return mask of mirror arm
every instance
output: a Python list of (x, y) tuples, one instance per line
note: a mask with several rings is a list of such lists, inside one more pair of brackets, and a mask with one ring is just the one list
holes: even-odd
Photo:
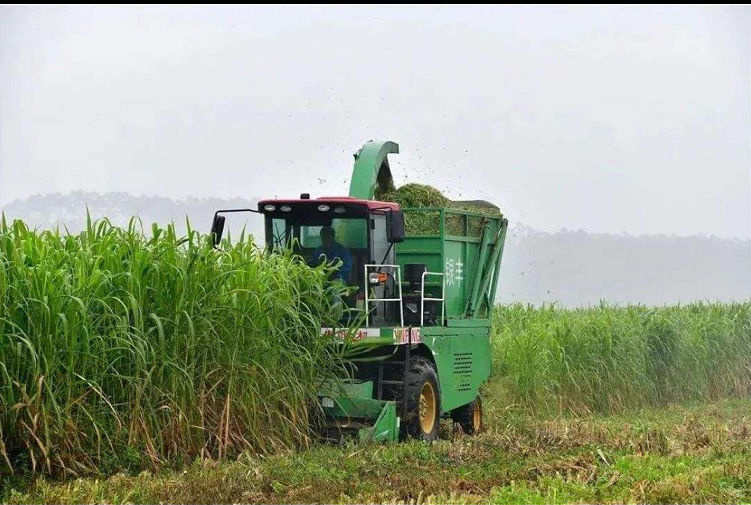
[[(241, 208), (237, 209), (221, 209), (216, 211), (214, 215), (213, 223), (216, 223), (217, 218), (220, 214), (233, 213), (247, 212), (254, 213), (261, 213), (260, 211), (248, 208)], [(214, 243), (214, 249), (218, 249), (218, 243)], [(222, 229), (224, 227), (222, 224)]]
[(230, 213), (248, 212), (255, 213), (261, 213), (260, 211), (252, 209), (247, 208), (244, 208), (240, 209), (227, 209), (217, 210), (214, 215), (215, 218), (218, 214)]

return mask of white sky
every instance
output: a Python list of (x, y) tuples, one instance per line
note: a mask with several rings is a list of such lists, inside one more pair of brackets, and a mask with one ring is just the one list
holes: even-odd
[(346, 194), (354, 151), (368, 139), (391, 139), (400, 143), (402, 154), (391, 158), (396, 182), (428, 182), (455, 198), (486, 198), (500, 205), (511, 219), (542, 230), (581, 229), (593, 232), (664, 233), (750, 237), (751, 229), (751, 7), (262, 7), (4, 7), (0, 8), (0, 203), (46, 192), (115, 191), (170, 196), (294, 196), (306, 190), (315, 195)]

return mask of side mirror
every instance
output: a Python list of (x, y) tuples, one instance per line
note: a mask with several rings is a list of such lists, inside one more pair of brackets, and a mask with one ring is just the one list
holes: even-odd
[(225, 224), (225, 217), (215, 213), (211, 229), (212, 240), (215, 247), (220, 244)]
[(404, 241), (405, 235), (405, 220), (403, 211), (399, 210), (392, 210), (386, 214), (386, 231), (387, 241), (390, 243), (399, 243)]

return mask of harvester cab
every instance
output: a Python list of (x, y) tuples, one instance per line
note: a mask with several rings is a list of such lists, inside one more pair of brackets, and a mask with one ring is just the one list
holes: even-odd
[[(299, 199), (260, 200), (258, 207), (265, 217), (266, 244), (269, 249), (290, 248), (305, 259), (311, 267), (324, 261), (338, 263), (333, 277), (350, 287), (351, 294), (346, 301), (351, 308), (365, 309), (365, 299), (374, 294), (393, 293), (397, 285), (392, 274), (395, 253), (394, 245), (404, 239), (404, 216), (396, 203), (378, 202), (350, 197), (324, 197), (312, 199), (303, 194)], [(373, 308), (372, 315), (380, 314), (379, 321), (385, 325), (387, 313)]]
[[(324, 386), (320, 392), (321, 406), (328, 419), (330, 436), (354, 430), (364, 440), (397, 440), (409, 435), (430, 441), (436, 438), (440, 417), (450, 417), (471, 435), (482, 426), (482, 410), (479, 389), (490, 375), (490, 316), (499, 275), (507, 222), (492, 205), (487, 213), (444, 207), (402, 208), (395, 202), (379, 201), (378, 196), (395, 190), (387, 155), (399, 152), (397, 143), (370, 141), (356, 155), (349, 196), (312, 198), (306, 193), (295, 199), (268, 199), (260, 201), (257, 209), (236, 209), (216, 212), (212, 227), (215, 243), (220, 243), (225, 212), (255, 212), (264, 215), (266, 244), (269, 249), (291, 248), (312, 266), (323, 260), (336, 264), (334, 277), (352, 288), (346, 303), (363, 322), (355, 333), (356, 358), (352, 358), (353, 376)], [(355, 319), (348, 319), (341, 328), (321, 329), (333, 336), (343, 335)]]

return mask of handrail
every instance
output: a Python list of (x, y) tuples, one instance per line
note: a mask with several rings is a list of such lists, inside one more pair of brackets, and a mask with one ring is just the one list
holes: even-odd
[[(445, 280), (444, 273), (440, 272), (433, 272), (423, 271), (421, 278), (421, 294), (420, 327), (424, 326), (424, 301), (441, 301), (441, 314), (440, 325), (443, 325), (445, 309)], [(430, 275), (441, 277), (441, 283), (442, 289), (440, 298), (425, 297), (425, 278)]]
[[(399, 302), (400, 322), (402, 327), (404, 327), (404, 321), (403, 302), (401, 280), (400, 269), (400, 265), (384, 264), (364, 264), (365, 297), (366, 327), (367, 329), (369, 326), (369, 317), (370, 311), (369, 306), (369, 302), (372, 301), (376, 303), (381, 302)], [(396, 283), (398, 287), (399, 297), (397, 298), (380, 298), (369, 299), (369, 290), (370, 286), (368, 278), (368, 267), (375, 268), (390, 268), (395, 270), (397, 278)]]

